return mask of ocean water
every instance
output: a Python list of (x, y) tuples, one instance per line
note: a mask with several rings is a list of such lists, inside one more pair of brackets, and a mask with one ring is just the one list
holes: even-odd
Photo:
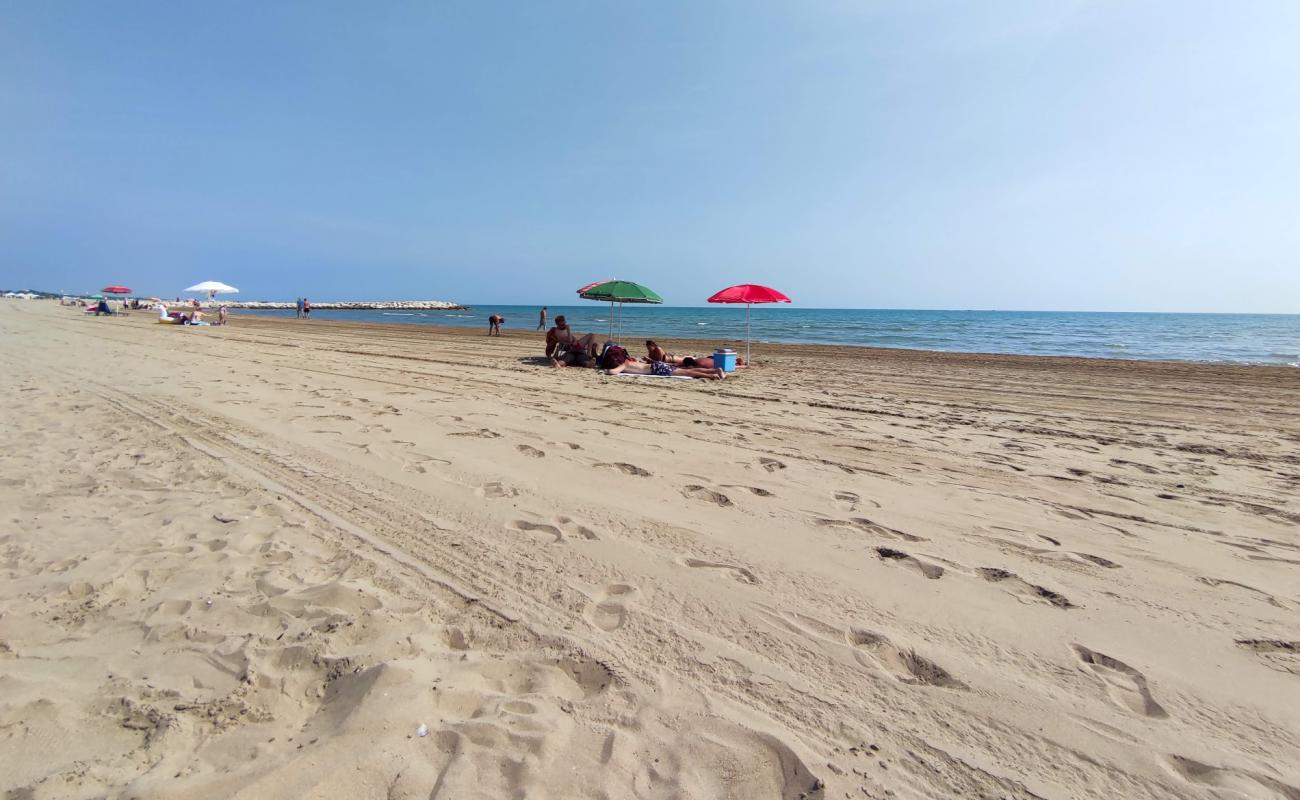
[[(1143, 313), (805, 309), (792, 306), (754, 306), (752, 313), (752, 335), (755, 346), (764, 342), (809, 343), (949, 351), (1287, 365), (1300, 366), (1300, 315), (1196, 314)], [(628, 304), (622, 308), (622, 340), (639, 345), (646, 338), (699, 339), (702, 351), (717, 346), (744, 346), (746, 309), (742, 306), (675, 307)], [(312, 311), (313, 318), (424, 325), (479, 327), (486, 331), (488, 316), (496, 312), (506, 318), (506, 330), (535, 330), (539, 306), (483, 305), (464, 311)], [(550, 317), (564, 313), (575, 330), (609, 336), (611, 319), (610, 305), (592, 303), (576, 306), (551, 306)], [(240, 312), (292, 317), (293, 311)], [(613, 309), (616, 334), (618, 307)]]

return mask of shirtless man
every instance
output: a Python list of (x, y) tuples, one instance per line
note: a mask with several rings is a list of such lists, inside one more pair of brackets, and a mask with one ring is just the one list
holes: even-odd
[(555, 320), (555, 326), (548, 331), (546, 336), (545, 355), (549, 358), (553, 357), (557, 349), (563, 344), (567, 350), (584, 351), (594, 358), (598, 354), (599, 345), (595, 334), (589, 333), (579, 337), (568, 325), (564, 315), (556, 315)]

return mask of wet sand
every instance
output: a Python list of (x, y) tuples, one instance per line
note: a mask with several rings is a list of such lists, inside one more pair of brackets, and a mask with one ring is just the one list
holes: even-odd
[(756, 366), (720, 383), (617, 378), (540, 366), (541, 335), (236, 316), (228, 328), (169, 329), (142, 312), (123, 319), (86, 318), (48, 302), (0, 302), (4, 441), (0, 475), (0, 789), (18, 797), (858, 798), (1300, 798), (1300, 369), (762, 345)]

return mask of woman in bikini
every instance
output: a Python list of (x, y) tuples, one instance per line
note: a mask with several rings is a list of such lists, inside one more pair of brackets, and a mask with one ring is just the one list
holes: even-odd
[(680, 359), (673, 355), (664, 351), (662, 347), (652, 340), (646, 340), (645, 344), (647, 349), (647, 362), (660, 362), (672, 365), (676, 365), (680, 363)]

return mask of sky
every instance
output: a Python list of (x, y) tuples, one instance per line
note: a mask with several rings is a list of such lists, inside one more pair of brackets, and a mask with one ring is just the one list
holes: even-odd
[(208, 278), (236, 285), (246, 299), (445, 299), (468, 303), (562, 304), (583, 284), (611, 276), (642, 282), (676, 305), (698, 305), (719, 288), (746, 281), (776, 286), (804, 307), (1300, 312), (1300, 4), (1290, 0), (878, 2), (872, 0), (579, 2), (27, 2), (0, 0), (0, 287), (87, 293), (114, 282), (165, 296)]

